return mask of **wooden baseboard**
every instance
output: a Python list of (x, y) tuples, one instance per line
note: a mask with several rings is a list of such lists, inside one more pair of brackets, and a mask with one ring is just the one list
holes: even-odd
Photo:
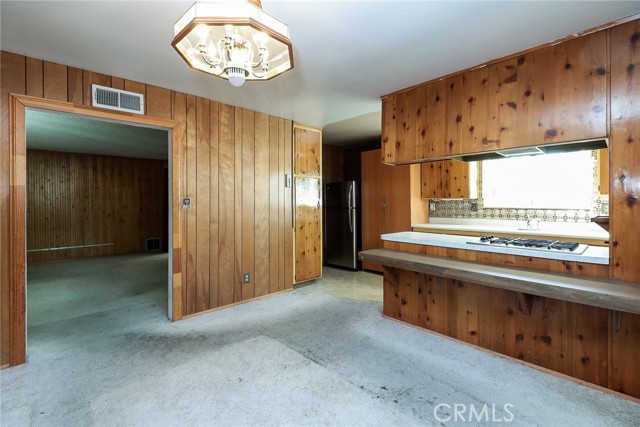
[(384, 317), (400, 324), (414, 328), (460, 344), (465, 345), (500, 358), (508, 360), (551, 375), (569, 381), (612, 395), (619, 398), (640, 404), (640, 399), (596, 384), (586, 381), (528, 362), (470, 343), (454, 338), (432, 330), (422, 327), (407, 323), (383, 314)]
[(261, 296), (246, 300), (237, 302), (223, 306), (184, 316), (178, 321), (200, 316), (206, 314), (224, 309), (233, 307), (239, 305), (255, 301), (281, 294), (290, 292), (294, 289), (288, 289), (286, 290), (280, 291)]

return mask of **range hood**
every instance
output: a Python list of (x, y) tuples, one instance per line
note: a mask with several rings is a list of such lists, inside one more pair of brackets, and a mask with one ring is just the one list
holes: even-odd
[(554, 144), (547, 144), (539, 146), (515, 148), (491, 151), (472, 154), (465, 154), (457, 156), (452, 156), (448, 159), (469, 162), (516, 157), (530, 156), (578, 151), (604, 149), (608, 147), (608, 139), (604, 137), (594, 139), (565, 142)]

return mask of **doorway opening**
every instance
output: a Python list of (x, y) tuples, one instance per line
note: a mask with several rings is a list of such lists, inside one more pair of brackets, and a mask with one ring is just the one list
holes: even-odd
[(171, 134), (168, 129), (89, 117), (75, 114), (28, 108), (25, 114), (26, 152), (27, 316), (28, 345), (40, 349), (65, 337), (76, 328), (79, 333), (87, 326), (95, 328), (97, 322), (110, 329), (114, 328), (127, 313), (171, 318), (171, 286), (169, 230)]
[(10, 98), (10, 139), (9, 164), (10, 168), (9, 191), (9, 254), (9, 330), (8, 339), (9, 347), (9, 366), (26, 363), (27, 345), (27, 291), (26, 287), (27, 271), (27, 155), (26, 132), (27, 110), (31, 109), (70, 114), (106, 121), (164, 130), (168, 136), (167, 153), (167, 214), (167, 242), (168, 298), (167, 312), (172, 321), (182, 320), (182, 307), (181, 226), (179, 206), (174, 201), (179, 199), (180, 193), (182, 150), (185, 133), (182, 123), (171, 119), (109, 111), (88, 106), (82, 106), (63, 102), (12, 94)]

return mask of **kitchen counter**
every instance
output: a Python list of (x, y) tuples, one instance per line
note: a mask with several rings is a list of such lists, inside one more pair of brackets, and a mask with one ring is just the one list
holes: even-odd
[(384, 234), (381, 237), (383, 241), (414, 244), (480, 251), (540, 258), (596, 264), (609, 265), (609, 247), (589, 246), (585, 252), (581, 254), (576, 254), (569, 252), (559, 252), (532, 250), (509, 247), (509, 248), (504, 247), (477, 245), (469, 244), (466, 242), (478, 240), (478, 237), (470, 236), (408, 231), (403, 232)]
[(527, 230), (525, 221), (507, 221), (489, 220), (485, 221), (458, 219), (442, 219), (435, 218), (428, 224), (412, 224), (412, 231), (432, 233), (448, 233), (465, 235), (465, 231), (473, 235), (484, 234), (495, 234), (515, 236), (551, 237), (561, 240), (570, 240), (591, 241), (585, 243), (595, 244), (603, 246), (609, 240), (609, 233), (596, 224), (592, 223), (561, 223), (543, 222), (537, 230)]

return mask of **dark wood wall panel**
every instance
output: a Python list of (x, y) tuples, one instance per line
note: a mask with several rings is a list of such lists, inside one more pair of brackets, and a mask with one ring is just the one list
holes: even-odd
[[(269, 136), (269, 117), (261, 113), (255, 113), (255, 143), (254, 154), (255, 158), (254, 191), (254, 206), (255, 240), (254, 251), (255, 255), (254, 266), (254, 296), (262, 296), (269, 293), (270, 283), (270, 262), (269, 258), (270, 236), (270, 211), (272, 207), (270, 200), (270, 166), (269, 166), (271, 150)], [(275, 196), (277, 201), (277, 192)]]
[(346, 148), (324, 145), (322, 147), (322, 176), (324, 184), (345, 181), (361, 181), (361, 153), (380, 148), (380, 142), (378, 140), (369, 144), (363, 145), (356, 148)]
[(637, 352), (640, 341), (640, 316), (626, 313), (622, 315), (620, 332), (612, 327), (614, 312), (605, 309), (540, 297), (533, 297), (529, 315), (518, 310), (516, 293), (490, 287), (401, 270), (397, 270), (398, 285), (391, 283), (385, 275), (383, 313), (387, 316), (516, 358), (602, 386), (640, 398), (640, 370), (637, 363)]
[(9, 203), (10, 187), (10, 165), (11, 159), (9, 117), (9, 93), (26, 93), (26, 60), (24, 56), (2, 51), (0, 55), (1, 64), (0, 77), (0, 205), (0, 314), (2, 323), (0, 330), (0, 366), (8, 364), (10, 360), (10, 326), (11, 310), (9, 286), (10, 278), (10, 230), (9, 225), (10, 207)]
[(35, 150), (27, 150), (27, 250), (103, 244), (113, 244), (108, 246), (62, 250), (28, 252), (27, 261), (31, 263), (139, 252), (145, 251), (145, 238), (162, 236), (162, 219), (164, 168), (163, 161)]
[[(151, 85), (1, 51), (2, 77), (1, 94), (0, 193), (0, 305), (2, 315), (0, 365), (10, 364), (10, 316), (20, 308), (10, 306), (9, 207), (10, 176), (9, 93), (27, 95), (91, 106), (91, 84), (98, 84), (145, 94), (146, 115), (175, 120), (182, 124), (176, 129), (182, 136), (174, 139), (183, 143), (178, 149), (182, 157), (172, 167), (178, 170), (179, 182), (174, 182), (173, 204), (181, 203), (181, 197), (192, 196), (192, 209), (174, 219), (173, 238), (180, 241), (180, 250), (174, 252), (174, 267), (180, 274), (173, 283), (181, 293), (175, 297), (181, 309), (178, 318), (275, 292), (291, 289), (293, 282), (293, 246), (292, 189), (285, 187), (285, 173), (292, 174), (292, 121), (243, 109)], [(95, 162), (73, 173), (73, 179), (79, 179), (81, 173), (89, 173), (92, 180), (114, 181), (127, 180), (127, 185), (114, 191), (114, 199), (97, 202), (86, 211), (77, 210), (67, 217), (57, 214), (61, 225), (66, 227), (81, 214), (91, 218), (91, 212), (118, 213), (118, 203), (134, 203), (128, 192), (141, 194), (149, 183), (144, 179), (137, 181), (131, 169), (109, 172), (110, 164)], [(84, 232), (91, 241), (109, 239), (104, 228), (86, 226)], [(133, 221), (122, 227), (128, 235), (146, 223)], [(242, 272), (251, 272), (251, 284), (241, 285)], [(69, 194), (68, 199), (80, 203), (81, 192)], [(130, 245), (137, 239), (133, 237), (122, 244)], [(85, 251), (96, 255), (98, 250)]]

